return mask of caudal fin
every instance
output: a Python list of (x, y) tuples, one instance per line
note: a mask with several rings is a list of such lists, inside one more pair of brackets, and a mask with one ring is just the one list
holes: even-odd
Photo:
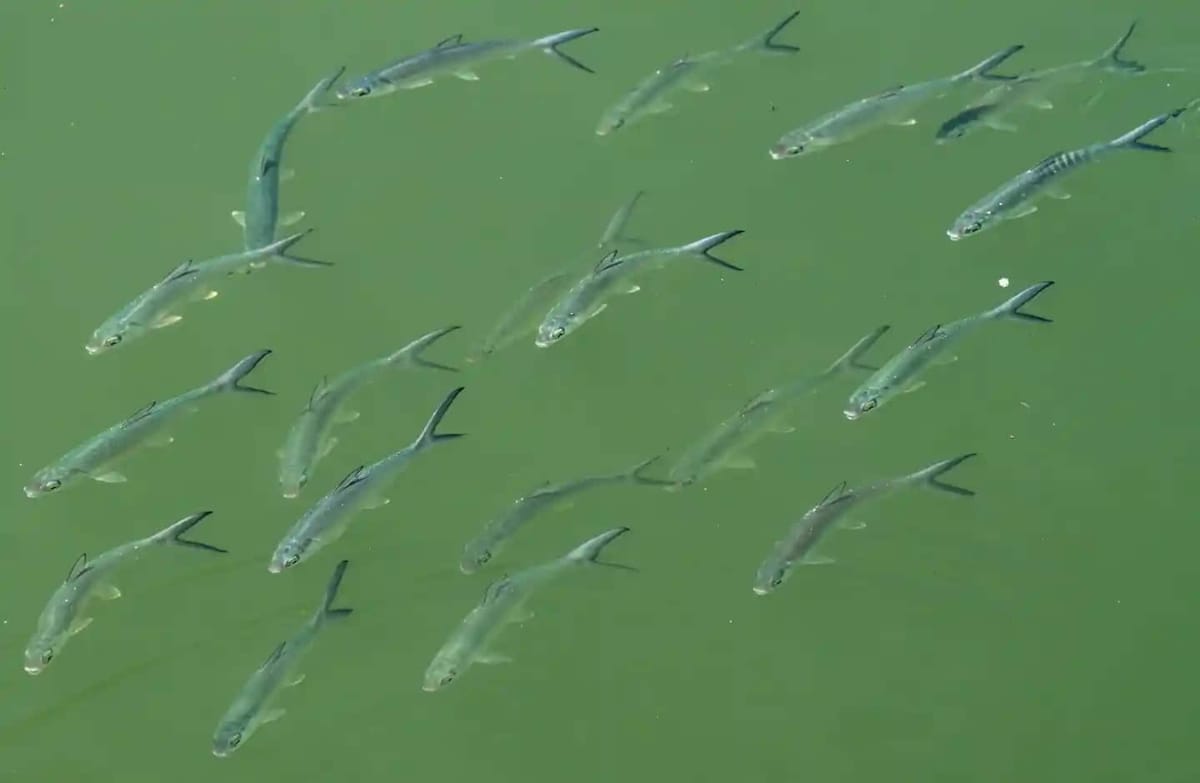
[(156, 534), (153, 538), (156, 543), (166, 543), (224, 554), (227, 550), (210, 544), (183, 538), (182, 535), (213, 513), (208, 510), (192, 514), (178, 521)]
[(1051, 323), (1053, 319), (1025, 312), (1020, 309), (1030, 302), (1043, 291), (1053, 285), (1055, 281), (1044, 281), (1026, 288), (992, 310), (989, 315), (994, 318), (1006, 317), (1042, 323)]
[(609, 544), (622, 535), (630, 531), (629, 527), (620, 527), (605, 532), (586, 541), (569, 552), (565, 557), (569, 561), (581, 564), (592, 564), (632, 571), (637, 571), (634, 567), (623, 564), (599, 560), (599, 555)]
[(1024, 44), (1014, 44), (990, 56), (971, 68), (959, 74), (954, 78), (958, 81), (965, 81), (969, 79), (977, 79), (991, 81), (1015, 81), (1021, 77), (991, 73), (992, 69), (1024, 48)]
[(595, 73), (592, 69), (576, 59), (557, 48), (565, 43), (572, 41), (598, 31), (598, 27), (592, 28), (570, 30), (543, 37), (532, 42), (532, 47), (541, 49), (549, 54), (553, 54), (569, 64), (588, 73)]
[(1121, 56), (1121, 52), (1130, 39), (1138, 23), (1136, 19), (1117, 42), (1107, 49), (1100, 57), (1093, 61), (1093, 65), (1114, 72), (1130, 74), (1138, 74), (1146, 72), (1147, 68), (1144, 64), (1134, 60), (1125, 59)]
[(272, 349), (263, 349), (243, 358), (211, 382), (210, 389), (215, 392), (235, 391), (269, 395), (275, 395), (273, 391), (243, 384), (242, 382), (266, 357), (272, 353)]
[(386, 361), (392, 365), (405, 364), (449, 371), (458, 372), (457, 368), (427, 360), (421, 355), (424, 350), (443, 336), (461, 328), (457, 325), (452, 325), (429, 333), (418, 338), (389, 356)]
[(890, 329), (890, 325), (885, 324), (880, 326), (854, 344), (849, 350), (829, 367), (826, 374), (834, 374), (851, 367), (872, 372), (876, 371), (880, 368), (862, 362), (862, 356)]
[(353, 608), (336, 608), (332, 605), (336, 599), (340, 586), (349, 563), (349, 560), (342, 560), (336, 566), (325, 592), (323, 602), (318, 614), (319, 620), (327, 620), (347, 617), (353, 612)]
[(1173, 152), (1170, 147), (1141, 141), (1143, 138), (1172, 119), (1178, 117), (1200, 101), (1192, 101), (1191, 103), (1155, 117), (1123, 135), (1109, 142), (1108, 147), (1115, 148), (1134, 149), (1159, 152)]
[(711, 254), (712, 249), (745, 232), (741, 229), (722, 232), (706, 237), (678, 248), (676, 252), (697, 255), (720, 266), (733, 271), (744, 271), (740, 267), (725, 261)]
[(443, 433), (437, 432), (437, 428), (457, 397), (465, 388), (460, 386), (449, 393), (439, 405), (430, 418), (421, 433), (417, 442), (418, 446), (428, 445), (445, 440), (456, 439), (465, 436), (461, 433)]
[(314, 229), (310, 228), (283, 238), (263, 247), (259, 252), (262, 256), (275, 261), (303, 267), (329, 267), (335, 264), (326, 261), (311, 259), (294, 255), (287, 252), (291, 247), (305, 237), (312, 233)]
[(969, 453), (957, 457), (941, 461), (920, 470), (908, 477), (911, 482), (922, 482), (934, 489), (964, 496), (973, 496), (977, 494), (972, 490), (956, 485), (941, 481), (940, 477), (967, 460), (976, 456), (976, 453)]

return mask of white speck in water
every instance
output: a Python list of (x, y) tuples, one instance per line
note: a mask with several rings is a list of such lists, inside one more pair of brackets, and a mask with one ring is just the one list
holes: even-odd
[(1003, 288), (1007, 288), (1010, 282), (1009, 277), (1001, 277), (998, 281), (999, 286)]

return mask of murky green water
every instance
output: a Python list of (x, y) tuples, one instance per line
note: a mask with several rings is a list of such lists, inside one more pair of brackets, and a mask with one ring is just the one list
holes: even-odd
[[(738, 43), (793, 10), (773, 3), (467, 3), (50, 3), (21, 0), (3, 10), (0, 206), (4, 214), (5, 439), (0, 667), (0, 767), (6, 779), (35, 781), (562, 780), (1194, 781), (1193, 590), (1198, 535), (1187, 482), (1200, 464), (1190, 412), (1200, 139), (1193, 123), (1158, 132), (1175, 156), (1118, 155), (1072, 178), (1073, 199), (974, 239), (951, 244), (943, 232), (962, 207), (1050, 152), (1114, 136), (1200, 92), (1194, 74), (1112, 79), (1094, 107), (1095, 82), (1054, 95), (1055, 111), (1020, 110), (1017, 135), (990, 131), (942, 148), (931, 134), (969, 95), (926, 106), (915, 128), (890, 128), (808, 159), (772, 162), (765, 150), (785, 129), (887, 86), (954, 73), (1009, 43), (1027, 43), (1019, 67), (1042, 67), (1098, 55), (1138, 13), (1145, 17), (1128, 53), (1152, 66), (1195, 64), (1197, 11), (1181, 4), (1003, 3), (807, 4), (783, 37), (803, 48), (794, 58), (744, 57), (714, 76), (710, 94), (680, 94), (674, 111), (602, 140), (592, 132), (601, 112), (641, 77), (675, 57)], [(81, 345), (98, 322), (178, 262), (235, 250), (248, 160), (268, 127), (338, 63), (358, 72), (447, 37), (532, 36), (591, 24), (603, 30), (569, 49), (599, 72), (591, 77), (537, 54), (482, 67), (477, 85), (456, 80), (304, 119), (288, 145), (283, 211), (307, 210), (305, 254), (338, 262), (334, 270), (273, 269), (229, 284), (216, 301), (189, 306), (184, 322), (106, 356), (87, 357)], [(517, 496), (541, 483), (615, 469), (689, 442), (761, 389), (822, 368), (877, 323), (894, 325), (876, 353), (889, 355), (930, 325), (974, 312), (1041, 278), (1059, 282), (1032, 307), (1056, 323), (991, 325), (957, 348), (958, 363), (929, 371), (927, 387), (854, 424), (839, 413), (855, 381), (842, 378), (795, 408), (793, 435), (771, 435), (754, 449), (757, 471), (728, 471), (678, 494), (631, 486), (602, 490), (534, 523), (486, 570), (467, 578), (456, 567), (462, 544)], [(527, 341), (455, 376), (425, 370), (384, 377), (355, 398), (360, 411), (299, 501), (278, 497), (275, 450), (316, 381), (448, 323), (465, 327), (430, 353), (458, 361), (527, 287), (573, 258), (586, 262), (610, 213), (636, 189), (647, 189), (632, 230), (667, 245), (736, 227), (747, 232), (721, 250), (742, 274), (682, 262), (653, 276), (559, 346), (540, 352)], [(276, 350), (253, 378), (280, 396), (216, 399), (174, 431), (176, 443), (130, 459), (126, 485), (87, 483), (33, 502), (19, 490), (35, 469), (149, 401), (191, 388), (261, 346)], [(473, 668), (444, 693), (422, 693), (420, 676), (438, 646), (493, 580), (620, 524), (634, 528), (610, 553), (642, 573), (590, 570), (537, 595), (534, 621), (508, 631), (499, 645), (516, 663)], [(291, 573), (269, 576), (265, 560), (284, 529), (348, 470), (408, 443), (445, 392), (460, 380), (467, 388), (446, 423), (470, 437), (427, 453), (395, 482), (387, 508), (363, 513), (343, 540)], [(224, 559), (176, 548), (151, 552), (116, 575), (126, 597), (94, 607), (95, 620), (38, 679), (21, 672), (22, 651), (44, 603), (80, 552), (97, 553), (204, 507), (216, 511), (195, 536), (232, 549)], [(982, 455), (954, 476), (976, 499), (913, 491), (861, 508), (862, 532), (835, 532), (821, 548), (839, 564), (803, 570), (768, 598), (750, 592), (755, 566), (785, 528), (840, 480), (860, 484), (969, 450)], [(281, 697), (288, 713), (223, 761), (208, 752), (213, 726), (251, 670), (310, 614), (339, 558), (351, 559), (342, 599), (357, 614), (324, 634), (304, 667), (308, 680)]]

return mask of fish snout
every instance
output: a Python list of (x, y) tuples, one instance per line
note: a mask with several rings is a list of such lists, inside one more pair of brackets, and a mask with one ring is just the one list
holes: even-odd
[(39, 675), (43, 672), (45, 667), (39, 663), (25, 663), (24, 669), (27, 673), (34, 676)]
[(852, 408), (848, 408), (843, 411), (843, 413), (847, 420), (853, 421), (860, 417), (860, 412), (856, 409)]
[(268, 565), (268, 571), (273, 574), (279, 574), (284, 570), (281, 562), (277, 560), (272, 560)]
[(957, 241), (961, 239), (963, 235), (955, 228), (950, 228), (946, 233), (950, 240)]

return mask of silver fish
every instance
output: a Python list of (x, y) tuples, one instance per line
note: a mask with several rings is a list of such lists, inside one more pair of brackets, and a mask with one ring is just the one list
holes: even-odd
[(461, 33), (444, 39), (428, 50), (398, 60), (386, 66), (349, 81), (338, 90), (337, 96), (340, 100), (349, 101), (385, 95), (400, 89), (410, 89), (430, 85), (437, 76), (449, 74), (466, 81), (475, 81), (479, 78), (474, 69), (480, 64), (492, 60), (513, 58), (526, 51), (539, 50), (556, 56), (572, 66), (589, 73), (594, 73), (590, 68), (561, 50), (561, 45), (598, 31), (598, 27), (565, 31), (531, 40), (494, 40), (475, 42), (464, 42)]
[(768, 31), (730, 49), (710, 52), (695, 56), (684, 56), (657, 70), (640, 82), (603, 114), (596, 130), (597, 135), (608, 135), (645, 117), (666, 112), (674, 108), (666, 98), (678, 88), (701, 93), (709, 91), (709, 85), (696, 77), (701, 71), (728, 63), (741, 53), (755, 49), (772, 53), (794, 53), (799, 51), (798, 47), (776, 42), (773, 38), (800, 14), (797, 10)]
[(327, 622), (346, 618), (354, 611), (350, 608), (335, 608), (333, 605), (349, 561), (343, 559), (336, 566), (320, 607), (307, 623), (293, 636), (278, 645), (246, 682), (218, 724), (213, 738), (212, 751), (215, 756), (226, 757), (242, 746), (258, 728), (283, 716), (286, 710), (271, 705), (283, 688), (299, 684), (305, 677), (296, 672), (297, 665)]
[(945, 93), (955, 86), (973, 80), (1008, 81), (1017, 78), (991, 73), (992, 69), (1024, 47), (1018, 44), (1010, 46), (968, 69), (954, 75), (910, 85), (902, 85), (846, 105), (808, 124), (784, 134), (769, 150), (770, 156), (777, 160), (795, 157), (849, 141), (885, 124), (906, 126), (916, 124), (912, 114), (916, 107)]
[[(931, 488), (963, 496), (974, 496), (974, 491), (940, 481), (940, 477), (958, 465), (977, 455), (970, 453), (931, 465), (906, 476), (885, 480), (860, 489), (848, 489), (844, 482), (827, 494), (823, 500), (795, 523), (784, 538), (777, 542), (772, 551), (758, 568), (753, 587), (754, 594), (765, 595), (780, 587), (796, 564), (813, 565), (832, 563), (832, 558), (813, 555), (812, 551), (828, 531), (852, 508), (866, 500), (880, 496), (900, 488), (922, 484)], [(842, 522), (841, 526), (848, 529), (858, 529), (866, 526), (860, 522)]]
[(1029, 287), (992, 309), (943, 325), (939, 324), (928, 330), (915, 341), (892, 358), (851, 395), (844, 412), (847, 419), (854, 420), (871, 411), (899, 394), (914, 391), (925, 384), (914, 379), (953, 343), (982, 325), (1001, 318), (1010, 318), (1039, 323), (1050, 323), (1051, 319), (1025, 312), (1020, 309), (1055, 282), (1045, 281)]
[(1144, 137), (1190, 108), (1190, 104), (1153, 118), (1125, 134), (1109, 141), (1096, 143), (1070, 151), (1052, 154), (1031, 168), (1011, 179), (972, 205), (961, 214), (947, 231), (948, 237), (954, 241), (977, 234), (1004, 221), (1017, 219), (1037, 212), (1036, 200), (1045, 195), (1062, 199), (1069, 198), (1068, 194), (1055, 188), (1058, 179), (1065, 174), (1120, 150), (1143, 150), (1157, 152), (1171, 152), (1171, 148), (1142, 141)]
[(731, 264), (711, 254), (713, 249), (743, 232), (739, 229), (715, 234), (678, 247), (646, 250), (619, 257), (616, 249), (604, 257), (593, 269), (570, 288), (562, 299), (552, 308), (539, 325), (535, 344), (539, 347), (547, 347), (556, 343), (605, 309), (609, 297), (618, 293), (635, 293), (641, 288), (629, 281), (637, 274), (659, 266), (673, 258), (689, 256), (705, 260), (731, 271), (741, 271), (740, 267)]
[(331, 491), (306, 512), (283, 537), (276, 548), (268, 566), (270, 573), (279, 573), (296, 565), (341, 536), (357, 511), (381, 507), (389, 501), (380, 494), (388, 483), (415, 457), (438, 443), (463, 437), (457, 433), (439, 433), (436, 429), (464, 387), (458, 387), (449, 393), (434, 412), (417, 438), (408, 446), (368, 466), (360, 466), (351, 472)]
[(685, 452), (672, 467), (668, 476), (677, 485), (688, 485), (707, 477), (722, 469), (751, 469), (756, 466), (753, 461), (743, 451), (768, 432), (789, 433), (793, 430), (780, 421), (782, 410), (790, 402), (813, 391), (824, 383), (851, 368), (874, 371), (878, 368), (863, 363), (862, 357), (890, 327), (883, 325), (861, 339), (848, 351), (821, 373), (799, 379), (789, 384), (764, 391), (747, 402), (739, 411), (712, 430)]
[(82, 616), (91, 599), (115, 600), (121, 596), (121, 591), (110, 582), (111, 575), (119, 564), (149, 547), (161, 544), (170, 544), (225, 554), (227, 550), (208, 544), (183, 538), (184, 534), (213, 512), (203, 511), (184, 518), (154, 534), (111, 549), (92, 559), (83, 554), (73, 563), (65, 580), (54, 592), (39, 617), (36, 630), (25, 651), (25, 671), (30, 674), (40, 674), (61, 651), (70, 638), (82, 631), (92, 622), (92, 618)]
[(139, 295), (98, 327), (84, 348), (92, 355), (110, 350), (152, 330), (170, 326), (183, 320), (177, 311), (186, 303), (214, 299), (217, 295), (216, 284), (234, 274), (244, 273), (258, 265), (275, 262), (307, 267), (332, 265), (327, 262), (302, 258), (286, 253), (289, 248), (309, 233), (311, 229), (279, 240), (263, 247), (196, 262), (189, 260), (179, 265), (160, 281)]
[[(279, 216), (279, 187), (284, 146), (293, 128), (302, 117), (319, 109), (319, 102), (344, 71), (343, 67), (335, 73), (320, 80), (299, 103), (275, 124), (261, 143), (252, 162), (246, 193), (246, 206), (244, 211), (236, 210), (231, 213), (234, 220), (243, 228), (245, 249), (252, 250), (274, 243)], [(304, 217), (303, 211), (284, 217), (283, 225), (292, 225)]]
[(323, 379), (313, 391), (305, 408), (293, 424), (279, 453), (280, 461), (279, 479), (284, 498), (295, 498), (306, 484), (318, 462), (330, 452), (338, 441), (329, 433), (335, 424), (355, 421), (359, 412), (346, 409), (342, 406), (351, 394), (384, 369), (400, 367), (407, 368), (423, 367), (455, 372), (455, 368), (425, 359), (420, 353), (437, 340), (461, 327), (451, 326), (424, 335), (395, 352), (360, 365), (337, 376), (333, 380)]
[(615, 539), (630, 530), (625, 526), (605, 532), (588, 540), (561, 557), (502, 578), (488, 587), (481, 602), (469, 612), (439, 650), (425, 672), (423, 689), (428, 692), (440, 690), (453, 682), (474, 663), (505, 663), (509, 658), (490, 649), (491, 643), (508, 624), (527, 620), (532, 616), (524, 607), (525, 602), (536, 588), (581, 565), (595, 564), (631, 570), (629, 566), (597, 560), (601, 551)]
[(506, 513), (491, 520), (479, 535), (466, 544), (460, 562), (460, 570), (465, 574), (473, 573), (486, 564), (501, 550), (502, 546), (536, 515), (571, 502), (577, 494), (598, 487), (626, 483), (665, 487), (673, 486), (671, 482), (645, 476), (645, 470), (658, 460), (656, 456), (622, 472), (586, 477), (554, 485), (546, 484), (513, 502)]
[(35, 498), (58, 490), (76, 479), (86, 478), (105, 483), (121, 483), (126, 481), (125, 476), (112, 469), (112, 465), (142, 445), (168, 445), (173, 439), (163, 431), (167, 424), (182, 415), (194, 411), (200, 400), (228, 392), (242, 392), (270, 395), (274, 392), (241, 383), (272, 350), (264, 349), (245, 357), (213, 380), (162, 402), (153, 401), (135, 412), (126, 419), (82, 443), (50, 465), (39, 470), (23, 490), (28, 497)]

